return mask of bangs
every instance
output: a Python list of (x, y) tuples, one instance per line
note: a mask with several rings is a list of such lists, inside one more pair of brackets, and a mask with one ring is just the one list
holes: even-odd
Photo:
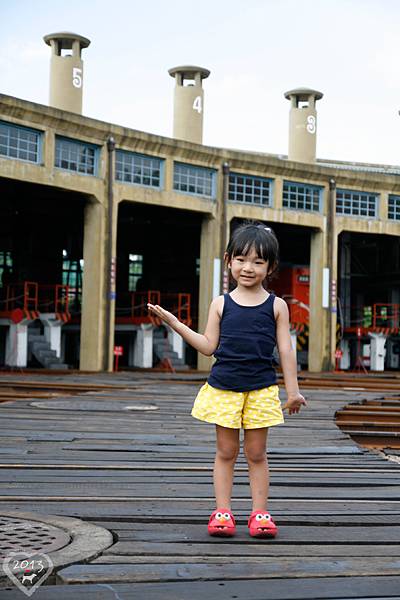
[(231, 247), (228, 251), (230, 258), (241, 255), (246, 256), (250, 253), (253, 248), (259, 258), (269, 262), (270, 265), (276, 262), (278, 249), (275, 239), (271, 236), (266, 236), (265, 231), (259, 228), (254, 228), (251, 235), (248, 234), (251, 232), (244, 230), (240, 231), (237, 236), (234, 236)]

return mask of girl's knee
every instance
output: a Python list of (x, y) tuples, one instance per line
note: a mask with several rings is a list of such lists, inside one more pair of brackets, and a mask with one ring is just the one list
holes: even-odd
[(230, 429), (218, 426), (217, 427), (217, 437), (216, 441), (217, 455), (220, 459), (227, 461), (235, 461), (239, 453), (240, 447), (239, 430)]
[(240, 449), (239, 443), (219, 443), (217, 446), (217, 456), (221, 459), (227, 461), (231, 461), (236, 460), (239, 453), (239, 447)]
[(244, 443), (244, 453), (247, 460), (249, 462), (255, 463), (266, 462), (267, 457), (266, 456), (266, 444), (248, 444)]
[(267, 458), (266, 457), (267, 440), (268, 428), (261, 428), (259, 429), (246, 429), (244, 437), (244, 453), (247, 460), (249, 462), (255, 463), (266, 462)]

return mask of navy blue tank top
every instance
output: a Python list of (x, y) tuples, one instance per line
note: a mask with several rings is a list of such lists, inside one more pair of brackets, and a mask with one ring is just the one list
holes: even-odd
[(224, 305), (220, 327), (220, 338), (219, 345), (214, 354), (216, 361), (213, 366), (207, 381), (214, 388), (241, 392), (264, 388), (276, 384), (276, 374), (273, 366), (272, 357), (273, 350), (276, 343), (276, 324), (273, 309), (275, 294), (270, 294), (262, 304), (254, 306), (245, 306), (237, 304), (227, 292), (224, 296)]

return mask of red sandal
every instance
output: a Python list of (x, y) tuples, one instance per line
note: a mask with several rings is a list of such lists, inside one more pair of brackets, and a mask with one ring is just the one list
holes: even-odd
[(229, 537), (234, 535), (236, 531), (236, 526), (235, 519), (232, 513), (229, 509), (215, 509), (212, 513), (209, 519), (208, 527), (208, 531), (209, 535)]
[(252, 512), (248, 520), (248, 525), (250, 536), (254, 537), (267, 538), (272, 538), (276, 536), (278, 532), (278, 529), (271, 516), (268, 512), (259, 510)]

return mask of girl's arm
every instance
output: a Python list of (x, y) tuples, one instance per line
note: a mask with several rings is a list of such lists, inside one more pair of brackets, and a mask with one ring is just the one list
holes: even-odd
[(220, 320), (223, 308), (223, 295), (212, 300), (209, 310), (208, 320), (205, 331), (203, 335), (196, 332), (191, 329), (183, 323), (179, 321), (175, 315), (158, 305), (147, 304), (149, 311), (160, 318), (181, 336), (188, 343), (201, 353), (207, 356), (211, 356), (215, 351), (219, 343), (220, 329)]
[(285, 386), (288, 398), (287, 402), (283, 405), (283, 410), (288, 409), (289, 414), (298, 413), (302, 405), (306, 406), (307, 404), (303, 396), (300, 394), (297, 379), (297, 366), (295, 354), (291, 342), (289, 326), (289, 313), (287, 305), (283, 299), (276, 297), (274, 303), (274, 311), (276, 322), (276, 328), (277, 342), (280, 360), (280, 364), (283, 372)]

